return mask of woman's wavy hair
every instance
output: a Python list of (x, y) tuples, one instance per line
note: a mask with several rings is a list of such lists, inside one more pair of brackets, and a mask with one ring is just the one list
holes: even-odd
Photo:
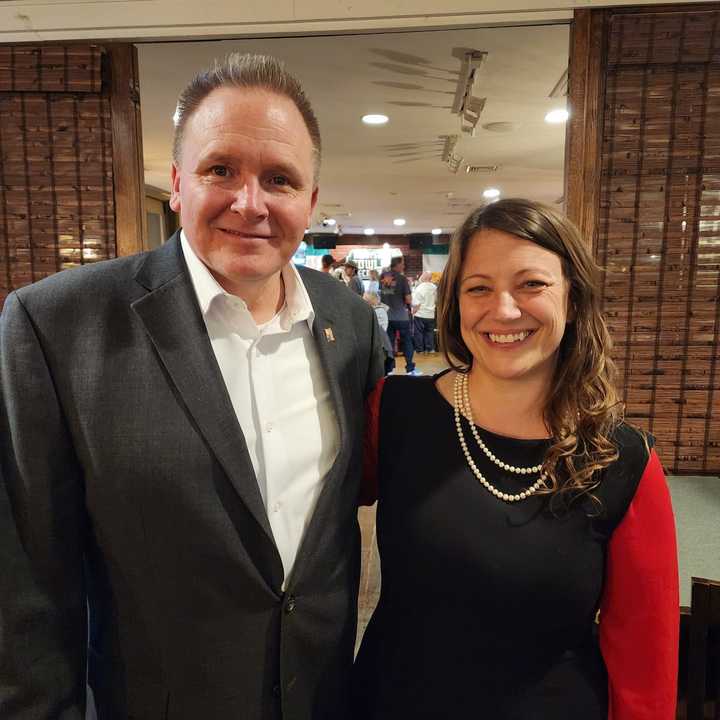
[(618, 451), (611, 439), (612, 433), (622, 419), (622, 411), (615, 386), (615, 366), (610, 357), (611, 340), (601, 313), (598, 288), (601, 269), (595, 262), (586, 243), (573, 223), (551, 207), (526, 199), (504, 199), (474, 210), (456, 232), (451, 242), (448, 261), (439, 286), (437, 303), (438, 329), (441, 348), (450, 366), (458, 372), (468, 373), (474, 359), (461, 334), (458, 286), (468, 247), (474, 236), (481, 230), (498, 230), (532, 242), (558, 255), (562, 262), (564, 276), (569, 283), (569, 307), (573, 312), (573, 320), (568, 323), (558, 351), (558, 359), (544, 411), (545, 422), (554, 440), (543, 458), (547, 489), (541, 491), (566, 506), (581, 495), (588, 495), (599, 504), (592, 492), (598, 485), (601, 471), (618, 458)]

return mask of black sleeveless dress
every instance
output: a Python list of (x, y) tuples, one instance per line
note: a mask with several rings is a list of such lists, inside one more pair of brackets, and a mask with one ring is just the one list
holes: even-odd
[[(607, 675), (598, 644), (595, 620), (601, 597), (607, 541), (630, 504), (647, 461), (647, 451), (639, 433), (622, 424), (615, 434), (621, 458), (605, 471), (595, 495), (603, 502), (601, 515), (589, 499), (579, 500), (565, 513), (551, 513), (546, 498), (534, 497), (509, 505), (490, 494), (471, 473), (459, 446), (451, 407), (435, 388), (435, 378), (414, 378), (388, 377), (381, 397), (379, 423), (379, 493), (376, 524), (382, 575), (381, 598), (363, 639), (354, 670), (354, 708), (357, 720), (444, 718), (472, 718), (494, 720), (608, 720)], [(509, 463), (524, 466), (539, 464), (549, 441), (509, 439), (480, 429), (481, 437), (495, 455)], [(491, 483), (505, 492), (518, 493), (535, 479), (504, 473), (484, 457), (472, 437), (467, 421), (463, 419), (466, 440), (478, 467)]]

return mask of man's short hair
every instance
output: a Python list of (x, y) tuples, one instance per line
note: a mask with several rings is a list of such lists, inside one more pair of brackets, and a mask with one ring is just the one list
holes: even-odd
[(222, 60), (215, 60), (213, 67), (201, 71), (190, 81), (179, 96), (174, 119), (173, 160), (179, 165), (183, 135), (187, 122), (208, 95), (215, 90), (222, 87), (234, 87), (248, 89), (259, 89), (275, 93), (292, 101), (302, 116), (313, 144), (314, 164), (314, 181), (318, 182), (321, 155), (321, 139), (318, 121), (310, 103), (299, 81), (287, 71), (283, 62), (271, 56), (254, 54), (231, 53)]
[(335, 262), (334, 257), (330, 254), (326, 254), (321, 257), (321, 263), (323, 267), (329, 268), (333, 266)]
[(391, 258), (390, 265), (390, 269), (392, 270), (393, 269), (403, 262), (404, 262), (404, 257), (402, 256), (396, 256)]

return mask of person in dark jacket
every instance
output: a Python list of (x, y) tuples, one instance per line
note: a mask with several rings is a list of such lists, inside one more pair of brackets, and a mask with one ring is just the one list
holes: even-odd
[(358, 267), (356, 263), (352, 261), (346, 261), (344, 265), (345, 274), (347, 278), (347, 284), (349, 289), (361, 296), (364, 294), (364, 290), (362, 282), (358, 275)]
[(316, 117), (298, 82), (272, 57), (234, 54), (192, 79), (177, 105), (170, 205), (181, 217), (182, 230), (156, 251), (62, 272), (9, 295), (0, 322), (0, 713), (2, 720), (84, 719), (88, 681), (101, 719), (229, 720), (335, 720), (348, 717), (360, 557), (356, 513), (363, 428), (361, 407), (383, 370), (379, 331), (372, 309), (333, 279), (290, 263), (316, 205), (321, 142)]

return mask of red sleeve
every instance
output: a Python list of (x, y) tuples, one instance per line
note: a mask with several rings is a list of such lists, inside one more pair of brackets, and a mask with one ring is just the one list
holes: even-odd
[(608, 670), (609, 692), (609, 720), (674, 720), (676, 715), (679, 627), (679, 594), (675, 526), (668, 488), (661, 465), (653, 450), (628, 511), (609, 541), (605, 583), (600, 613), (600, 646)]
[(360, 494), (358, 501), (360, 505), (373, 505), (377, 499), (378, 493), (378, 481), (377, 472), (379, 445), (379, 418), (380, 402), (385, 378), (381, 378), (367, 399), (365, 404), (366, 418), (363, 460), (363, 475), (361, 483)]

